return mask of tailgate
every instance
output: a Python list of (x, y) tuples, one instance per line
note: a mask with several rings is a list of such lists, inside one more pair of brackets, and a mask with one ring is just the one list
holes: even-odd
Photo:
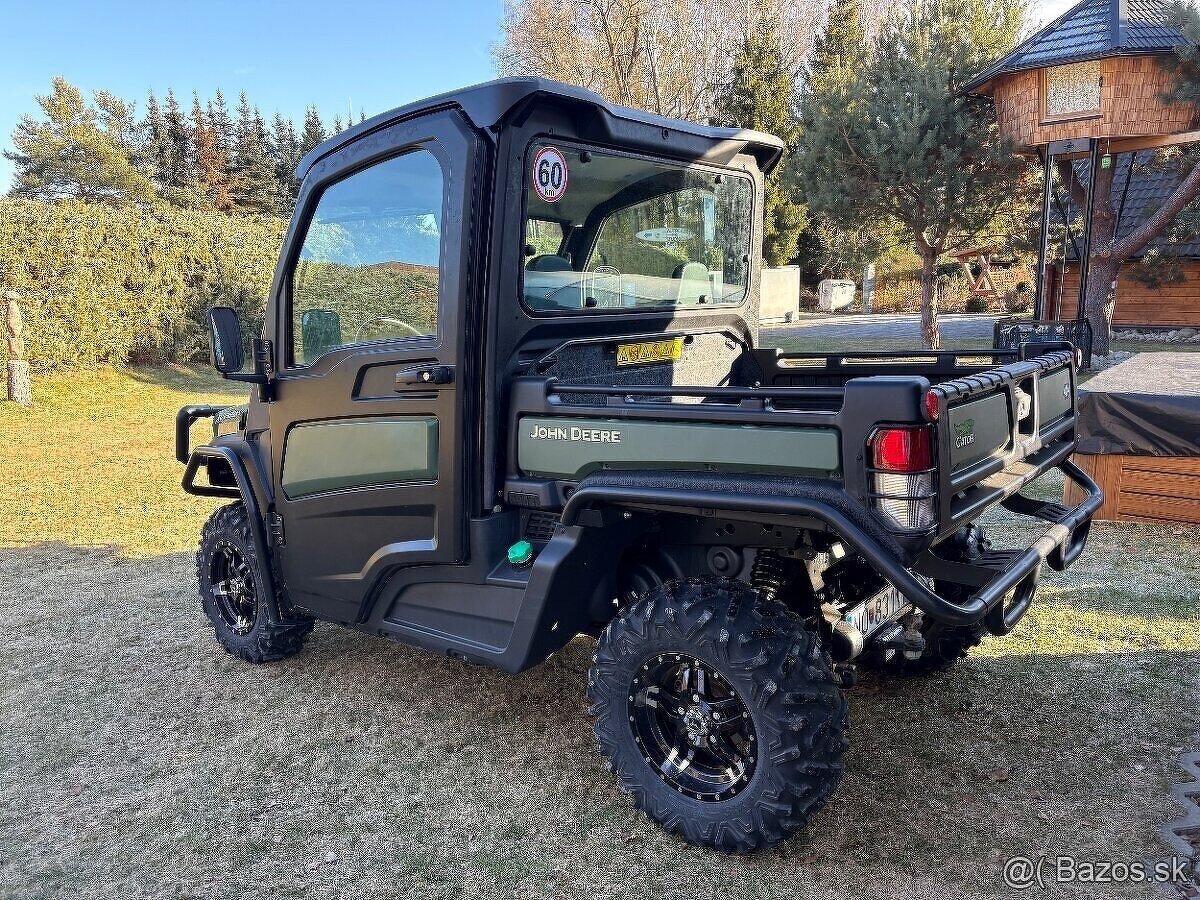
[(1071, 350), (1057, 350), (991, 370), (934, 385), (929, 393), (938, 400), (937, 428), (940, 465), (938, 470), (940, 506), (938, 534), (951, 532), (1066, 458), (1075, 446), (1075, 380), (1074, 355)]

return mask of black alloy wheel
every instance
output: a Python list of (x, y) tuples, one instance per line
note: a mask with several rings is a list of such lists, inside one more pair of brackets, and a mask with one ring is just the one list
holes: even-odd
[(209, 576), (216, 609), (224, 623), (234, 634), (245, 635), (252, 630), (257, 616), (258, 602), (254, 576), (241, 552), (229, 543), (223, 542), (216, 547), (210, 559), (210, 571)]
[(719, 801), (732, 797), (748, 784), (755, 770), (756, 736), (751, 713), (735, 689), (713, 667), (692, 656), (681, 654), (662, 654), (646, 660), (634, 682), (635, 693), (630, 696), (629, 715), (639, 749), (647, 763), (672, 787), (698, 800)]
[(230, 653), (249, 662), (263, 663), (282, 659), (299, 652), (313, 628), (313, 618), (292, 608), (285, 592), (276, 587), (273, 593), (266, 561), (259, 559), (252, 533), (253, 526), (243, 503), (237, 502), (217, 509), (203, 528), (196, 557), (196, 568), (202, 610), (213, 627), (218, 642)]
[(740, 854), (777, 843), (797, 831), (822, 807), (842, 777), (848, 709), (819, 636), (782, 604), (762, 598), (750, 585), (730, 579), (698, 577), (666, 581), (627, 603), (600, 636), (589, 675), (588, 693), (600, 750), (622, 788), (648, 817), (689, 842)]

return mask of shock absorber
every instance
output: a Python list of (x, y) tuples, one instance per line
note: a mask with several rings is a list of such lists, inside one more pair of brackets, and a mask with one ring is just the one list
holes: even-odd
[(750, 582), (764, 600), (775, 600), (790, 580), (785, 562), (774, 550), (760, 550), (756, 552), (751, 571)]

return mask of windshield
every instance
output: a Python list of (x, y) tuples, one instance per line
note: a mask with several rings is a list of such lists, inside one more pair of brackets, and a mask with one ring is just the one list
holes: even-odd
[(531, 150), (526, 192), (524, 299), (528, 306), (538, 311), (586, 311), (596, 309), (633, 309), (741, 303), (747, 289), (753, 185), (748, 177), (597, 152), (537, 144)]

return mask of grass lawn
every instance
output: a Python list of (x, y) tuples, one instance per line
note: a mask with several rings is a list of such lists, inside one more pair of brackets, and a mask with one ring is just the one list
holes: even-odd
[[(85, 547), (115, 546), (124, 554), (141, 555), (176, 551), (194, 547), (198, 525), (217, 504), (210, 500), (189, 496), (178, 488), (183, 469), (174, 457), (174, 417), (179, 407), (191, 403), (242, 403), (248, 391), (221, 379), (211, 370), (170, 367), (161, 369), (100, 370), (38, 380), (35, 387), (35, 405), (27, 410), (10, 403), (0, 403), (0, 444), (4, 449), (6, 477), (0, 485), (0, 545), (18, 546), (57, 541)], [(212, 435), (208, 420), (194, 425), (195, 442)]]
[[(850, 694), (852, 732), (847, 774), (831, 805), (800, 836), (774, 850), (739, 859), (683, 845), (639, 816), (598, 760), (583, 697), (592, 644), (582, 637), (537, 669), (511, 677), (322, 624), (303, 653), (283, 663), (254, 667), (223, 654), (199, 616), (191, 551), (201, 523), (216, 503), (183, 496), (172, 445), (174, 411), (185, 402), (240, 397), (206, 374), (181, 370), (83, 373), (36, 382), (33, 410), (0, 403), (0, 441), (6, 461), (0, 492), (0, 611), (9, 626), (0, 652), (0, 896), (7, 898), (222, 897), (609, 898), (989, 898), (1021, 894), (1000, 883), (1001, 862), (1010, 855), (1071, 854), (1086, 860), (1133, 861), (1167, 852), (1154, 834), (1159, 823), (1180, 815), (1166, 788), (1182, 778), (1175, 761), (1200, 728), (1200, 537), (1194, 529), (1097, 523), (1086, 556), (1065, 575), (1048, 574), (1039, 602), (1012, 636), (991, 640), (949, 674), (915, 679), (865, 679)], [(1052, 897), (1155, 897), (1151, 886), (1049, 884)], [(1032, 539), (997, 516), (1012, 542)]]

